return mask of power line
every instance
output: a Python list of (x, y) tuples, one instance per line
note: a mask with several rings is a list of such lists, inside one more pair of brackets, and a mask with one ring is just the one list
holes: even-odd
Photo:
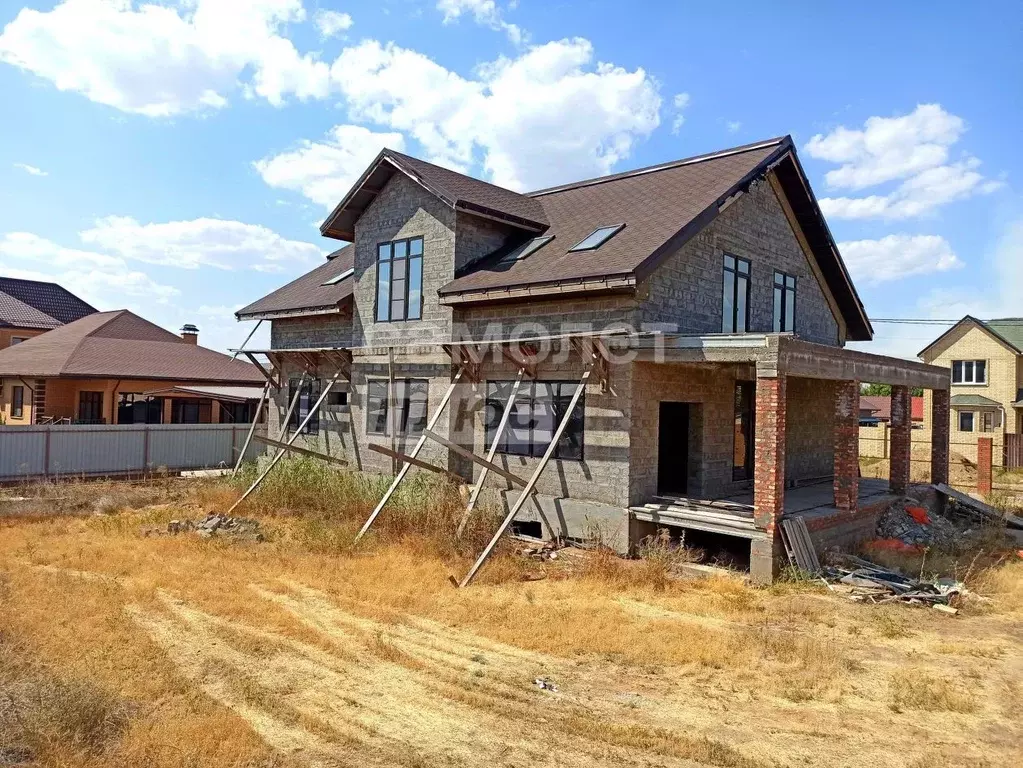
[[(962, 318), (953, 320), (937, 319), (909, 318), (870, 318), (870, 323), (883, 324), (931, 325), (954, 325), (961, 322)], [(1000, 326), (1019, 326), (1023, 327), (1023, 318), (1005, 318), (1007, 319), (989, 320), (981, 320), (982, 323), (996, 322)]]

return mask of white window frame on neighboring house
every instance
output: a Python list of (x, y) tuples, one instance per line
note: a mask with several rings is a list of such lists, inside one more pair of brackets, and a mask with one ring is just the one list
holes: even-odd
[(952, 360), (951, 379), (953, 385), (978, 386), (983, 386), (988, 384), (987, 373), (988, 361), (983, 359), (975, 360)]

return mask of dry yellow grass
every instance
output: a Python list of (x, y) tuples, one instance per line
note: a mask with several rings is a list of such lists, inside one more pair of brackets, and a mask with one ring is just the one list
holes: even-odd
[[(0, 692), (20, 690), (17, 718), (0, 702), (0, 750), (30, 750), (41, 766), (203, 767), (340, 765), (471, 766), (707, 765), (731, 768), (814, 764), (836, 766), (1012, 765), (1019, 753), (1023, 562), (976, 573), (974, 587), (992, 598), (983, 610), (952, 618), (922, 609), (854, 605), (813, 586), (789, 585), (757, 591), (728, 576), (684, 582), (665, 577), (670, 562), (629, 563), (598, 553), (535, 583), (519, 580), (526, 566), (505, 551), (470, 590), (453, 590), (447, 577), (463, 573), (492, 520), (482, 513), (469, 543), (454, 546), (449, 532), (461, 506), (456, 492), (438, 485), (417, 489), (436, 502), (425, 511), (410, 496), (382, 515), (380, 529), (366, 546), (351, 548), (351, 534), (378, 488), (345, 478), (341, 487), (298, 490), (283, 484), (243, 512), (258, 514), (270, 538), (262, 544), (141, 535), (139, 530), (228, 505), (238, 491), (219, 484), (168, 484), (170, 504), (107, 515), (45, 515), (47, 490), (40, 490), (37, 509), (0, 519)], [(61, 489), (68, 511), (88, 510), (67, 496), (95, 496), (95, 486)], [(559, 691), (537, 690), (534, 678), (554, 680)]]

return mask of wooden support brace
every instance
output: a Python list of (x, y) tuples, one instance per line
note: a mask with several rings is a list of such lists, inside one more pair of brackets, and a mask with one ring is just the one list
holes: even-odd
[(318, 459), (342, 466), (347, 466), (349, 462), (343, 459), (314, 451), (262, 436), (255, 436), (255, 440), (281, 449), (288, 452), (292, 452)]
[(237, 359), (238, 355), (241, 353), (263, 323), (265, 319), (260, 318), (247, 336), (240, 348), (233, 353), (232, 360)]
[(245, 441), (240, 451), (236, 464), (233, 469), (232, 476), (236, 475), (244, 459), (244, 457), (251, 443), (265, 404), (269, 397), (271, 383), (268, 381), (264, 388), (255, 412), (254, 417)]
[[(504, 408), (501, 420), (494, 436), (492, 444), (485, 460), (492, 463), (513, 409), (515, 400), (519, 390), (524, 373), (524, 371), (520, 369)], [(484, 465), (478, 481), (473, 488), (469, 501), (456, 532), (456, 537), (460, 538), (476, 505), (479, 496), (486, 481), (490, 469)]]
[(510, 347), (505, 344), (500, 344), (499, 347), (503, 356), (513, 363), (517, 367), (525, 372), (528, 377), (535, 380), (537, 376), (537, 367), (534, 361), (528, 360), (526, 356), (517, 351), (513, 351)]
[[(384, 495), (358, 533), (353, 541), (358, 542), (369, 529), (408, 472), (411, 464), (405, 462), (401, 467), (388, 490)], [(456, 374), (436, 411), (428, 424), (428, 431), (436, 427), (447, 407), (451, 397), (461, 379), (464, 369), (460, 368)], [(425, 433), (419, 439), (409, 455), (412, 458), (416, 458), (427, 440)]]
[(401, 462), (407, 463), (435, 473), (442, 474), (448, 477), (457, 483), (461, 483), (463, 479), (458, 475), (448, 470), (402, 453), (377, 444), (370, 443), (366, 445), (369, 449), (395, 459)]
[(275, 386), (275, 388), (280, 388), (280, 382), (274, 378), (274, 377), (258, 360), (252, 353), (245, 351), (243, 353), (256, 368), (263, 374), (265, 378)]
[(459, 455), (500, 475), (515, 484), (523, 487), (528, 483), (524, 479), (506, 470), (500, 466), (475, 455), (470, 451), (447, 439), (429, 430), (425, 430), (424, 435)]
[(467, 574), (459, 584), (460, 588), (469, 584), (489, 557), (500, 539), (506, 531), (524, 504), (531, 496), (538, 480), (552, 457), (576, 407), (582, 395), (592, 370), (592, 362), (586, 368), (581, 378), (578, 386), (558, 426), (546, 451), (510, 511), (502, 522), (494, 536)]
[[(317, 413), (341, 374), (339, 370), (325, 387), (317, 401), (303, 420), (295, 432), (285, 444), (290, 447), (296, 441), (313, 417)], [(285, 455), (285, 450), (279, 450), (266, 468), (247, 491), (231, 507), (226, 514), (230, 515), (247, 497), (252, 494)], [(297, 402), (297, 396), (292, 403), (292, 408)], [(299, 389), (297, 394), (301, 393), (301, 385)], [(302, 378), (303, 384), (305, 379), (304, 374)]]

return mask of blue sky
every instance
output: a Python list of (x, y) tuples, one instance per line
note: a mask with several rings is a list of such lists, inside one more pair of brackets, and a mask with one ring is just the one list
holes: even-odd
[[(57, 280), (103, 309), (127, 307), (173, 330), (190, 321), (202, 327), (202, 343), (222, 349), (238, 345), (249, 329), (234, 322), (230, 312), (314, 266), (334, 245), (316, 231), (329, 208), (384, 144), (521, 190), (622, 170), (790, 133), (872, 317), (953, 318), (969, 312), (985, 317), (1023, 314), (1023, 206), (1019, 128), (1023, 114), (1023, 5), (985, 2), (982, 10), (960, 3), (731, 3), (726, 10), (707, 3), (537, 2), (533, 0), (384, 0), (368, 3), (321, 0), (188, 0), (145, 3), (128, 0), (3, 1), (0, 5), (0, 86), (7, 118), (0, 121), (0, 273)], [(942, 329), (879, 324), (871, 350), (911, 356)]]

